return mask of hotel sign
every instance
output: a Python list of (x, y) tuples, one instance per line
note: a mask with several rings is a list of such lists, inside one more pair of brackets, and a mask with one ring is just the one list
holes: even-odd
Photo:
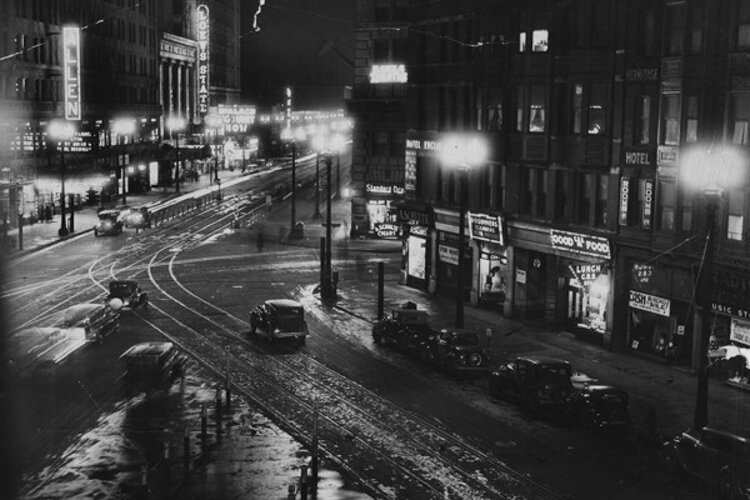
[(602, 237), (552, 229), (550, 229), (550, 239), (552, 248), (564, 250), (577, 254), (600, 258), (608, 260), (611, 258), (609, 242), (607, 238)]
[(386, 64), (382, 65), (372, 65), (370, 73), (370, 83), (373, 84), (396, 83), (406, 83), (408, 80), (408, 75), (404, 64)]
[(664, 316), (670, 316), (670, 299), (659, 297), (633, 290), (630, 290), (629, 305), (631, 307)]
[(68, 120), (81, 120), (81, 110), (82, 106), (81, 93), (80, 66), (80, 30), (77, 26), (63, 27), (63, 42), (64, 94), (65, 118)]
[(469, 213), (469, 230), (470, 238), (495, 243), (501, 246), (505, 244), (501, 217), (474, 213)]
[(198, 80), (198, 108), (199, 114), (203, 117), (208, 113), (209, 101), (209, 30), (210, 26), (209, 21), (209, 9), (207, 5), (203, 4), (197, 6), (197, 30), (198, 52), (198, 72), (197, 76)]

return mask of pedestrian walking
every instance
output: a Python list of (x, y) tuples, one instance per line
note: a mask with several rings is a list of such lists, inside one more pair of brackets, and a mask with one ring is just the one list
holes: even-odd
[(52, 208), (50, 204), (47, 204), (44, 210), (44, 220), (49, 223), (52, 219)]
[(256, 238), (256, 242), (258, 253), (263, 252), (264, 242), (264, 236), (262, 230), (259, 230)]

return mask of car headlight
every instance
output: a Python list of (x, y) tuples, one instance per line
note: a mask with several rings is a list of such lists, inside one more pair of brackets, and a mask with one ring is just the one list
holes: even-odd
[(274, 334), (278, 334), (280, 333), (280, 329), (276, 328), (276, 330), (275, 328), (273, 332)]

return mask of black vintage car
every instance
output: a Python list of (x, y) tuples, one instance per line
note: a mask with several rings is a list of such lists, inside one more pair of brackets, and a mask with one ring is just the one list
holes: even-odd
[(552, 358), (519, 357), (514, 361), (501, 366), (490, 374), (490, 393), (496, 397), (507, 398), (514, 398), (520, 400), (528, 411), (534, 413), (543, 410), (565, 412), (568, 399), (573, 390), (571, 379), (571, 366), (568, 361)]
[(438, 364), (443, 369), (454, 372), (481, 371), (486, 370), (490, 359), (487, 350), (480, 346), (480, 336), (473, 332), (443, 330), (439, 332), (432, 332), (420, 346), (420, 357), (424, 360)]
[(750, 500), (750, 436), (742, 436), (726, 431), (709, 427), (698, 430), (689, 429), (664, 444), (664, 458), (668, 465), (679, 467), (682, 471), (699, 478), (714, 486), (720, 498), (724, 500)]
[(147, 293), (142, 291), (136, 281), (132, 280), (114, 280), (109, 283), (109, 293), (106, 299), (107, 304), (116, 298), (122, 301), (122, 307), (133, 309), (140, 306), (148, 307), (148, 297)]
[(299, 302), (288, 299), (274, 299), (267, 300), (250, 311), (250, 333), (254, 335), (263, 334), (270, 343), (280, 339), (291, 339), (303, 344), (308, 334), (308, 326), (304, 318), (304, 307)]
[(598, 385), (587, 385), (572, 394), (568, 400), (567, 410), (570, 423), (605, 433), (609, 435), (627, 436), (632, 428), (629, 410), (629, 396), (625, 390), (614, 386), (596, 384)]
[(142, 390), (167, 389), (174, 379), (184, 373), (187, 357), (181, 353), (172, 342), (152, 341), (133, 345), (119, 357), (125, 371), (124, 380), (126, 393), (130, 394)]
[(372, 330), (373, 340), (377, 343), (393, 344), (400, 350), (407, 353), (418, 354), (421, 344), (433, 332), (428, 323), (428, 317), (426, 311), (416, 309), (409, 307), (395, 308), (390, 313), (374, 323)]

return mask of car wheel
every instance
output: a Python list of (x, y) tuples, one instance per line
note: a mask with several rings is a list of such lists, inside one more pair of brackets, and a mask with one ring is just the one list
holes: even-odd
[(479, 367), (483, 365), (484, 361), (484, 357), (481, 353), (477, 352), (476, 352), (469, 354), (467, 362), (470, 367)]
[(94, 236), (97, 237), (99, 236), (99, 234), (97, 230), (95, 228), (94, 232)]

